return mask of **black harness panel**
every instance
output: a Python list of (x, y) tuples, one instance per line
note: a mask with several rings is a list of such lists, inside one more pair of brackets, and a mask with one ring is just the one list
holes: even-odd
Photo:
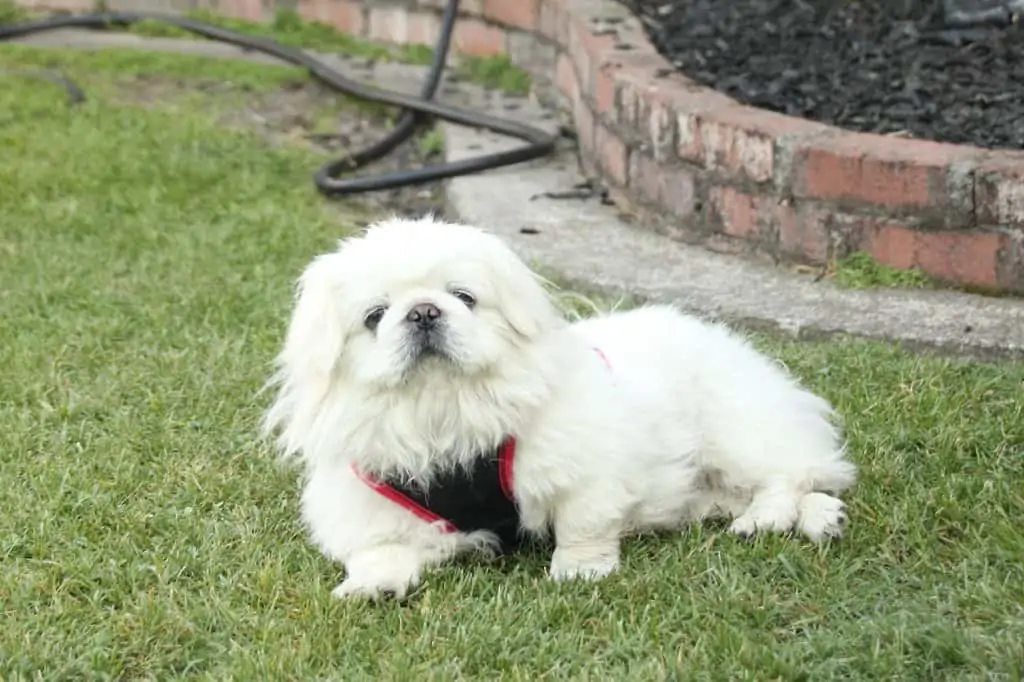
[(518, 508), (515, 501), (505, 493), (501, 471), (503, 454), (500, 450), (477, 459), (471, 469), (458, 468), (434, 478), (426, 490), (417, 483), (383, 479), (382, 483), (404, 496), (412, 503), (450, 523), (459, 531), (466, 533), (483, 530), (491, 531), (500, 539), (502, 553), (508, 553), (519, 547), (523, 540), (520, 533)]

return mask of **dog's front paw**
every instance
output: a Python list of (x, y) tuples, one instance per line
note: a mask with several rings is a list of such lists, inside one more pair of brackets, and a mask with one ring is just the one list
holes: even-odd
[(801, 499), (798, 506), (799, 516), (798, 527), (801, 532), (814, 542), (820, 542), (827, 539), (842, 537), (847, 518), (844, 502), (838, 498), (824, 493), (815, 492), (804, 495)]
[(593, 553), (566, 549), (556, 549), (553, 555), (550, 567), (550, 577), (558, 582), (576, 579), (595, 580), (605, 577), (617, 570), (619, 563), (618, 552)]
[(339, 599), (368, 599), (376, 601), (388, 599), (403, 600), (418, 583), (418, 580), (402, 581), (374, 581), (358, 580), (351, 578), (347, 578), (332, 590), (332, 596)]
[(347, 578), (332, 591), (333, 597), (341, 599), (360, 598), (378, 600), (388, 598), (403, 599), (420, 583), (422, 562), (416, 550), (400, 546), (386, 546), (363, 551), (357, 554), (346, 564)]
[(772, 496), (754, 500), (746, 510), (731, 523), (730, 528), (731, 532), (742, 537), (748, 537), (760, 532), (776, 532), (781, 533), (790, 531), (797, 520), (797, 509), (792, 498), (784, 496)]

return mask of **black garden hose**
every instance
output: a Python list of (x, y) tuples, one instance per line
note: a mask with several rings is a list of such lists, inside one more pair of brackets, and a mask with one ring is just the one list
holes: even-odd
[[(421, 95), (417, 97), (378, 88), (351, 80), (305, 52), (267, 39), (248, 35), (187, 18), (156, 13), (108, 12), (50, 17), (42, 20), (0, 25), (0, 41), (45, 31), (66, 28), (102, 29), (127, 26), (144, 20), (159, 21), (201, 36), (272, 56), (290, 64), (306, 68), (312, 76), (333, 91), (367, 101), (397, 106), (403, 110), (395, 128), (375, 145), (326, 164), (317, 171), (314, 178), (317, 189), (326, 196), (341, 196), (412, 185), (480, 172), (544, 157), (555, 149), (557, 137), (535, 127), (481, 113), (440, 104), (433, 100), (440, 83), (446, 63), (459, 0), (449, 0), (444, 13), (441, 32)], [(493, 132), (522, 140), (527, 144), (511, 150), (429, 167), (409, 169), (376, 176), (338, 178), (340, 174), (357, 170), (383, 157), (414, 134), (419, 127), (434, 118)]]
[(11, 71), (4, 69), (0, 69), (0, 75), (9, 75), (46, 80), (64, 89), (68, 96), (69, 102), (72, 105), (84, 102), (86, 98), (85, 94), (77, 84), (60, 74), (46, 70), (33, 71), (17, 70)]

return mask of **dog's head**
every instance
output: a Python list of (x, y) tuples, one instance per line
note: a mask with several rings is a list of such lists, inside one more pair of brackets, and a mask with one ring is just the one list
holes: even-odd
[(492, 372), (536, 338), (563, 323), (539, 278), (497, 237), (474, 227), (428, 219), (410, 220), (394, 218), (370, 225), (363, 234), (341, 241), (336, 251), (316, 257), (300, 277), (297, 300), (279, 362), (283, 371), (300, 380), (318, 383), (325, 389), (336, 382), (371, 391), (395, 391), (409, 385), (436, 383), (441, 376), (448, 383)]

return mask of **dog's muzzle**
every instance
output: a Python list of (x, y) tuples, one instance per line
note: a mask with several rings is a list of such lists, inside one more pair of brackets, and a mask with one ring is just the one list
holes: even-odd
[(420, 303), (411, 307), (404, 318), (409, 330), (409, 340), (413, 357), (419, 357), (430, 355), (448, 356), (447, 341), (443, 313), (434, 303)]
[(442, 315), (441, 310), (435, 305), (431, 303), (419, 303), (411, 307), (406, 316), (406, 322), (423, 331), (431, 330), (439, 326)]

